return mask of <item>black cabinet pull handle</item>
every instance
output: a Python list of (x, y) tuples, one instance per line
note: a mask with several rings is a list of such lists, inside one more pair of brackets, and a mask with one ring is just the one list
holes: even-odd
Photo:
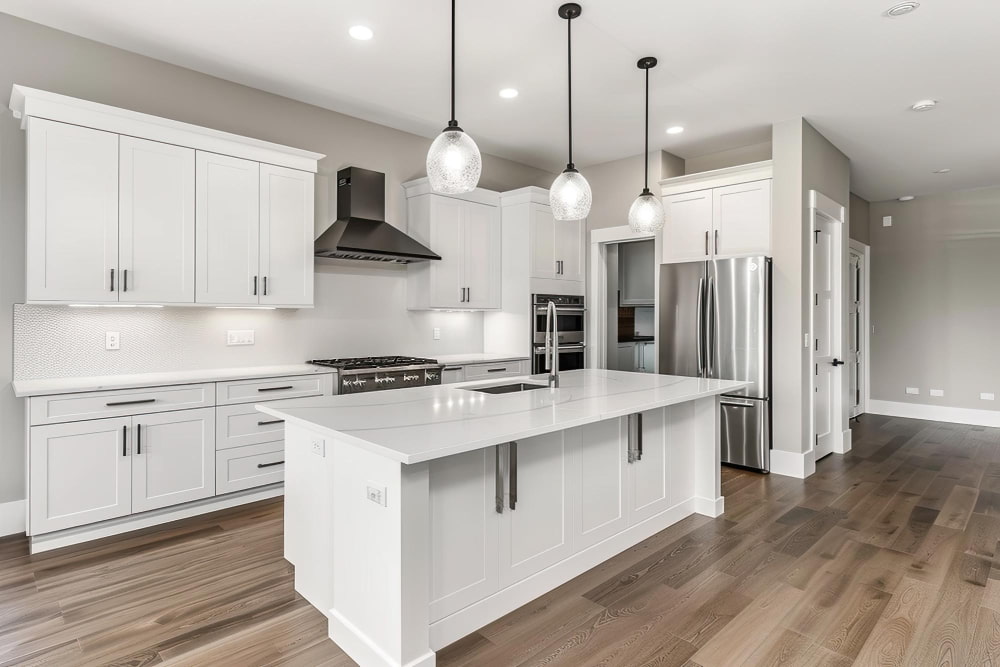
[(127, 425), (123, 425), (122, 444), (122, 457), (127, 456)]
[(268, 291), (268, 277), (264, 275), (263, 280), (263, 295), (267, 297)]
[(264, 468), (276, 466), (281, 465), (284, 463), (284, 459), (280, 461), (268, 463), (261, 463), (257, 464), (258, 469), (259, 468)]
[(107, 407), (122, 406), (127, 405), (146, 404), (153, 403), (158, 399), (152, 398), (148, 399), (142, 399), (122, 401), (108, 402), (106, 404)]
[(496, 368), (492, 369), (487, 369), (487, 373), (505, 372), (509, 369), (506, 368)]
[(258, 421), (256, 425), (261, 426), (270, 425), (285, 422), (281, 419), (273, 419), (275, 420)]
[(141, 447), (141, 424), (136, 424), (136, 451), (137, 455), (142, 454)]
[(111, 269), (110, 270), (110, 291), (113, 292), (115, 291), (114, 280), (115, 273), (115, 269), (113, 268)]
[(266, 387), (258, 388), (257, 392), (266, 392), (282, 390), (289, 390), (294, 388), (293, 384), (288, 386)]
[(448, 371), (457, 371), (462, 369), (462, 367), (460, 366), (457, 366), (453, 367), (446, 367), (441, 370)]
[(509, 445), (509, 506), (511, 510), (516, 510), (517, 494), (517, 442), (511, 441)]
[(122, 286), (122, 291), (127, 293), (128, 287), (128, 269), (123, 269)]
[(258, 276), (255, 275), (253, 278), (253, 296), (257, 296), (258, 294)]

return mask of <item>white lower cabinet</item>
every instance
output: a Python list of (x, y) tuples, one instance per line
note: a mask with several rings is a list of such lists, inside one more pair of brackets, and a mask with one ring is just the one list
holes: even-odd
[(141, 512), (215, 496), (215, 408), (161, 413), (132, 417), (133, 460), (132, 465), (132, 512)]
[(671, 488), (669, 476), (671, 466), (677, 463), (670, 461), (670, 435), (665, 423), (666, 409), (659, 409), (641, 413), (642, 423), (641, 449), (636, 445), (642, 455), (629, 466), (627, 504), (628, 525), (634, 525), (671, 507), (679, 499), (677, 491)]
[(215, 475), (216, 473), (215, 487), (217, 495), (234, 492), (283, 481), (285, 458), (283, 439), (276, 441), (216, 451)]
[(29, 487), (30, 526), (33, 533), (50, 532), (128, 515), (132, 512), (131, 478), (132, 463), (128, 448), (130, 417), (120, 417), (80, 422), (32, 427), (30, 435), (30, 464)]
[(579, 472), (576, 476), (575, 504), (578, 508), (576, 515), (576, 551), (589, 547), (624, 530), (628, 524), (626, 509), (626, 488), (630, 466), (627, 462), (627, 434), (624, 430), (625, 419), (611, 419), (575, 430), (578, 438), (578, 460)]

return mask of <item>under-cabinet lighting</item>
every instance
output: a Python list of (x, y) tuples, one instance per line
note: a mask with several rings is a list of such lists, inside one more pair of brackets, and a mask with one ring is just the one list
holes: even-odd
[(74, 308), (163, 308), (163, 305), (155, 304), (69, 304), (69, 307)]
[(277, 307), (259, 306), (216, 306), (216, 309), (246, 310), (275, 310)]

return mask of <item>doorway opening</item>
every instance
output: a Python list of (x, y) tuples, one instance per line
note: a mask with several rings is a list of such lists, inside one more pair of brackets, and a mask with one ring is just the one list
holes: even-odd
[(870, 247), (852, 239), (849, 248), (848, 330), (849, 342), (847, 356), (849, 372), (849, 418), (854, 419), (867, 412), (867, 404), (869, 393), (868, 357), (870, 332), (869, 313), (869, 275)]

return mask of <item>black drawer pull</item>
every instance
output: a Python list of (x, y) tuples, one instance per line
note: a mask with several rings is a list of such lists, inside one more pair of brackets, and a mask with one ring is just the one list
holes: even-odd
[(257, 464), (258, 469), (259, 468), (264, 468), (276, 466), (284, 464), (284, 460), (281, 461), (280, 461), (269, 463), (261, 463)]
[(284, 390), (289, 390), (294, 388), (293, 384), (288, 386), (268, 387), (258, 388), (258, 392), (266, 392)]
[(487, 369), (487, 373), (505, 372), (509, 369), (506, 368), (495, 368), (491, 369)]
[(446, 371), (458, 371), (462, 369), (462, 367), (461, 366), (458, 366), (454, 367), (445, 367), (441, 370)]
[(124, 401), (110, 402), (106, 403), (106, 406), (109, 407), (129, 405), (144, 404), (154, 403), (158, 399), (152, 398), (148, 399), (141, 399)]
[(259, 426), (271, 425), (285, 422), (283, 419), (273, 419), (275, 420), (258, 421), (257, 424)]

